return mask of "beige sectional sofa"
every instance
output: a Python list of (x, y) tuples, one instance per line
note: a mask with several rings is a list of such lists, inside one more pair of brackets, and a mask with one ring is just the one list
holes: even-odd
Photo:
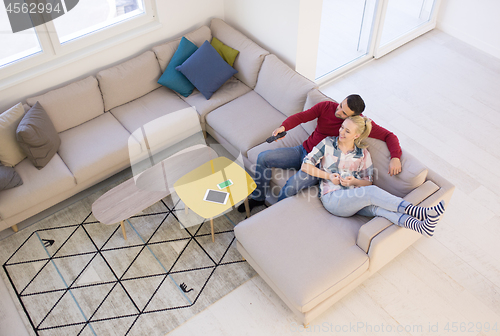
[[(249, 112), (253, 104), (247, 104), (249, 98), (268, 105), (254, 90), (263, 61), (270, 53), (219, 19), (213, 19), (210, 27), (203, 26), (183, 36), (199, 47), (207, 40), (211, 41), (213, 35), (227, 45), (239, 51), (233, 67), (239, 72), (219, 88), (208, 101), (197, 89), (189, 97), (184, 97), (161, 85), (157, 82), (177, 49), (181, 38), (158, 45), (138, 56), (88, 77), (28, 99), (24, 105), (26, 112), (38, 101), (46, 111), (61, 139), (60, 149), (45, 168), (39, 170), (26, 158), (14, 167), (23, 181), (22, 185), (15, 188), (0, 191), (0, 231), (10, 227), (16, 230), (18, 223), (84, 190), (130, 166), (128, 139), (134, 131), (151, 121), (173, 112), (192, 107), (197, 111), (203, 132), (207, 129), (206, 118), (210, 113), (221, 109), (228, 103), (243, 96), (247, 99), (238, 113)], [(252, 135), (250, 145), (257, 145), (266, 138), (271, 125), (264, 131), (260, 130), (261, 116), (253, 119), (257, 133)], [(273, 121), (284, 119), (275, 109)], [(223, 120), (223, 129), (227, 129), (227, 123)], [(210, 132), (217, 133), (210, 126)], [(250, 112), (241, 115), (250, 116)], [(282, 66), (292, 71), (281, 62)]]
[[(239, 51), (233, 66), (239, 72), (219, 88), (208, 101), (197, 89), (186, 98), (156, 83), (180, 44), (180, 38), (157, 46), (132, 59), (61, 88), (27, 99), (26, 111), (38, 101), (45, 109), (60, 136), (61, 144), (58, 152), (43, 169), (39, 170), (26, 159), (14, 167), (25, 183), (19, 187), (0, 191), (0, 230), (10, 227), (95, 184), (130, 166), (129, 141), (134, 141), (132, 134), (142, 126), (165, 115), (188, 108), (196, 108), (202, 129), (210, 134), (235, 157), (242, 157), (246, 169), (252, 173), (260, 151), (281, 146), (298, 146), (314, 131), (315, 121), (299, 126), (288, 132), (284, 140), (269, 144), (264, 141), (288, 116), (308, 108), (321, 101), (331, 99), (320, 92), (315, 84), (294, 71), (279, 59), (219, 19), (213, 19), (210, 27), (204, 26), (184, 36), (199, 47), (214, 36), (225, 44)], [(338, 218), (328, 213), (319, 202), (316, 188), (311, 188), (262, 211), (237, 225), (235, 233), (241, 253), (298, 317), (306, 324), (421, 237), (413, 231), (396, 227), (383, 218)], [(433, 205), (443, 199), (448, 202), (455, 187), (407, 153), (402, 154), (403, 172), (394, 178), (382, 173), (375, 177), (375, 184), (416, 204)], [(376, 171), (385, 172), (390, 157), (385, 143), (372, 139), (370, 150)], [(273, 169), (272, 186), (279, 188), (293, 172)]]
[[(18, 223), (100, 182), (130, 166), (128, 142), (132, 132), (149, 122), (164, 115), (187, 108), (192, 107), (171, 90), (161, 86), (157, 81), (175, 51), (180, 39), (161, 45), (119, 65), (101, 71), (96, 74), (37, 96), (28, 98), (24, 107), (26, 111), (38, 101), (48, 114), (61, 140), (60, 149), (45, 167), (39, 170), (26, 158), (14, 167), (23, 181), (22, 185), (11, 189), (0, 191), (0, 231), (12, 226), (15, 231)], [(184, 36), (199, 46), (206, 40), (211, 40), (210, 27), (204, 26)]]

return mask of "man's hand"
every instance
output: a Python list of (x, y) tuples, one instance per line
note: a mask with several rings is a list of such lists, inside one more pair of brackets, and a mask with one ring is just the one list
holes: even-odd
[[(283, 126), (278, 127), (280, 128), (275, 129), (272, 133), (273, 136), (276, 136), (277, 134), (285, 131), (285, 127)], [(286, 135), (281, 138), (276, 140), (284, 139), (285, 136), (286, 138)]]
[(329, 177), (330, 180), (333, 184), (338, 185), (340, 184), (340, 175), (337, 173), (332, 173), (334, 174), (330, 174)]
[(340, 178), (340, 184), (343, 186), (347, 187), (351, 186), (355, 186), (356, 185), (356, 181), (357, 179), (353, 176), (348, 176), (345, 178)]
[(396, 175), (400, 173), (402, 169), (401, 164), (401, 162), (399, 158), (392, 158), (390, 161), (388, 174), (391, 176)]

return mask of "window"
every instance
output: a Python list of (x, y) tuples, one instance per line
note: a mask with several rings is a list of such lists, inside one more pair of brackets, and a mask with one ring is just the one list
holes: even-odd
[(0, 49), (0, 67), (2, 67), (16, 61), (38, 53), (42, 51), (39, 41), (34, 28), (33, 28), (14, 34), (11, 30), (10, 24), (5, 7), (0, 5), (0, 45), (2, 46)]
[[(156, 16), (153, 0), (62, 0), (61, 3), (65, 13), (51, 21), (29, 29), (14, 33), (12, 31), (7, 13), (12, 8), (0, 5), (0, 64), (0, 78), (4, 78), (10, 75), (53, 59), (99, 43), (138, 28), (154, 21)], [(26, 1), (27, 5), (28, 0), (20, 0), (16, 2)], [(5, 5), (10, 1), (4, 1)]]
[(64, 15), (58, 18), (53, 21), (59, 42), (63, 44), (106, 28), (116, 24), (145, 14), (144, 4), (142, 0), (119, 0), (115, 1), (103, 0), (81, 0), (75, 8)]
[(385, 45), (401, 36), (402, 35), (423, 24), (430, 21), (433, 4), (433, 0), (425, 0), (411, 1), (407, 0), (403, 1), (388, 1), (387, 10), (384, 22), (384, 26), (381, 41), (381, 45)]

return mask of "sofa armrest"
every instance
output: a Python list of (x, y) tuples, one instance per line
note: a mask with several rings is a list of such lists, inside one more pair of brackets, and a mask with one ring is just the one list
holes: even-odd
[[(358, 236), (357, 245), (365, 251), (369, 255), (370, 261), (370, 272), (372, 273), (377, 271), (416, 241), (422, 237), (422, 235), (412, 230), (410, 230), (394, 225), (384, 218), (375, 218), (361, 227)], [(405, 199), (413, 203), (423, 206), (432, 206), (437, 204), (443, 199), (448, 205), (454, 190), (454, 185), (433, 171), (429, 170), (426, 182), (406, 196)], [(418, 197), (427, 194), (421, 202), (418, 202)]]
[[(357, 245), (361, 248), (367, 253), (369, 252), (370, 244), (373, 238), (392, 224), (390, 221), (382, 217), (376, 217), (371, 220), (362, 226), (359, 231), (357, 241)], [(403, 199), (414, 204), (419, 204), (431, 195), (436, 192), (440, 188), (433, 182), (428, 180), (411, 192)]]
[(450, 182), (432, 170), (430, 169), (428, 170), (427, 179), (429, 181), (431, 181), (441, 188), (440, 189), (422, 202), (421, 206), (427, 206), (425, 207), (432, 206), (438, 204), (442, 200), (444, 200), (446, 205), (448, 205), (450, 201), (455, 188), (455, 186)]

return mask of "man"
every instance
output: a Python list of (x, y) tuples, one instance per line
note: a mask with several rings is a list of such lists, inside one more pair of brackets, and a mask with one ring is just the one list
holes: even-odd
[[(279, 148), (262, 152), (258, 156), (256, 167), (255, 180), (257, 187), (249, 198), (249, 205), (250, 209), (256, 206), (263, 205), (265, 201), (266, 190), (269, 186), (272, 172), (271, 168), (294, 169), (298, 172), (288, 180), (280, 192), (278, 201), (294, 195), (300, 190), (318, 183), (319, 179), (300, 170), (304, 157), (320, 142), (327, 136), (338, 136), (340, 126), (346, 118), (355, 115), (361, 115), (365, 108), (365, 104), (362, 98), (355, 93), (347, 97), (340, 103), (328, 101), (320, 102), (308, 110), (294, 114), (286, 119), (281, 126), (273, 131), (273, 135), (289, 130), (303, 123), (317, 119), (317, 125), (315, 131), (300, 146), (289, 148)], [(390, 152), (391, 158), (388, 172), (391, 176), (401, 173), (401, 150), (398, 139), (393, 133), (379, 126), (372, 121), (372, 130), (369, 137), (385, 141)], [(238, 211), (242, 212), (246, 211), (243, 204), (238, 207)]]

